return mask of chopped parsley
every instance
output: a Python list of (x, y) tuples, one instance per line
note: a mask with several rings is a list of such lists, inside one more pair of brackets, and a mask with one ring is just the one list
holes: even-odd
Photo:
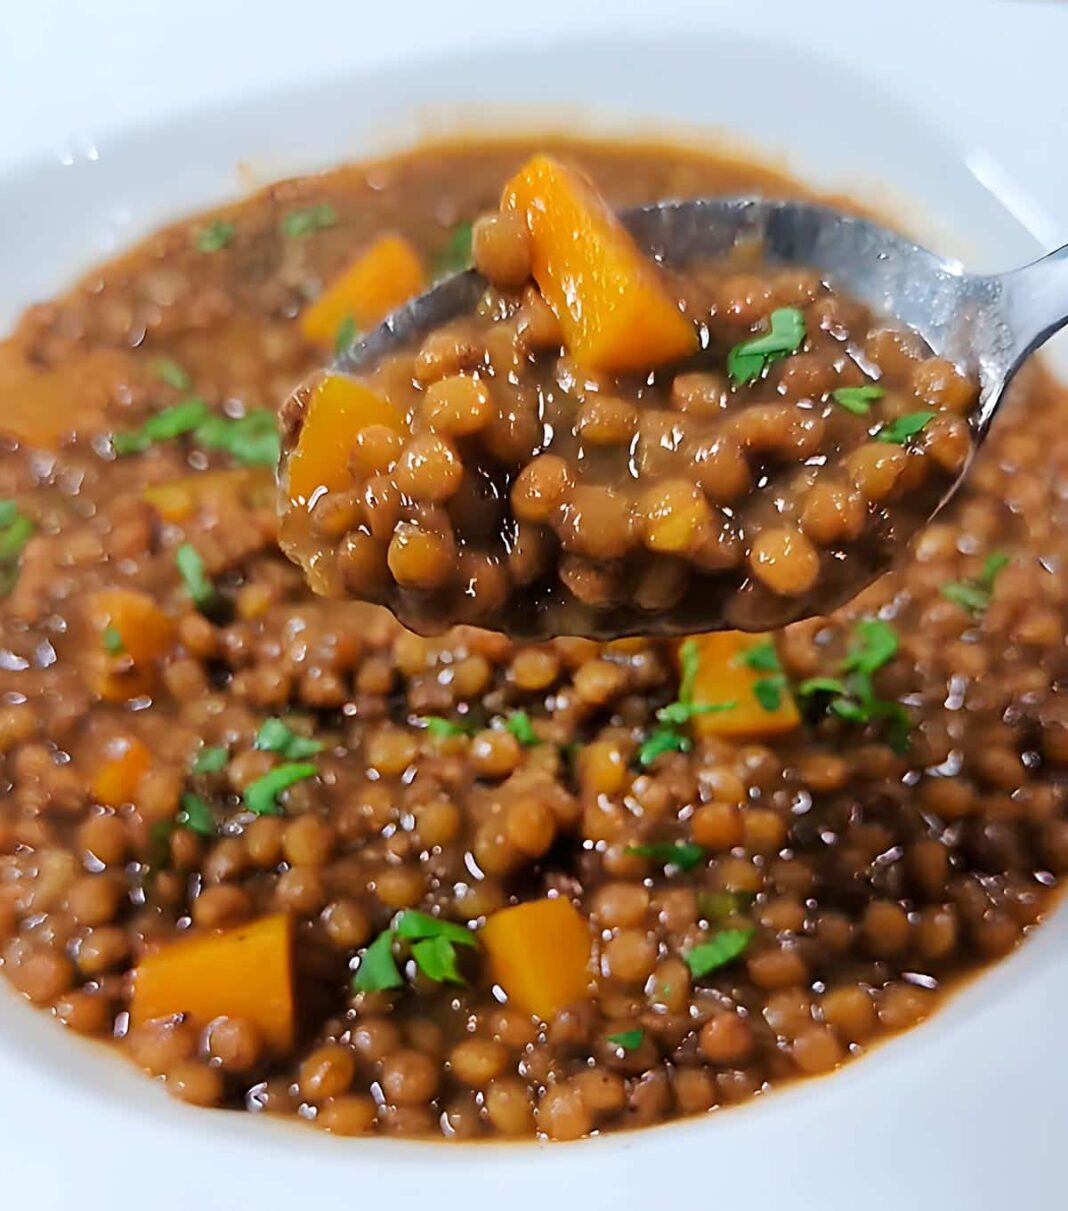
[(693, 694), (700, 663), (700, 650), (696, 642), (691, 639), (685, 641), (679, 648), (680, 680), (677, 700), (656, 710), (656, 718), (661, 726), (653, 730), (639, 748), (637, 759), (643, 768), (665, 752), (688, 752), (692, 747), (692, 740), (678, 730), (695, 716), (726, 711), (736, 708), (736, 702), (716, 703), (693, 703)]
[(637, 1028), (611, 1034), (606, 1036), (607, 1041), (617, 1046), (624, 1052), (630, 1052), (636, 1050), (641, 1044), (644, 1037), (643, 1029)]
[(175, 551), (175, 560), (180, 574), (197, 608), (202, 611), (209, 610), (216, 604), (218, 597), (215, 587), (207, 576), (202, 558), (196, 548), (187, 543), (182, 545)]
[(280, 815), (284, 813), (276, 800), (278, 794), (297, 783), (315, 776), (318, 772), (318, 766), (307, 762), (287, 762), (279, 765), (246, 787), (243, 796), (246, 807), (257, 815)]
[(404, 981), (398, 968), (393, 952), (393, 946), (395, 935), (393, 930), (386, 930), (379, 934), (365, 950), (353, 979), (353, 986), (356, 991), (365, 992), (372, 992), (400, 988), (404, 986)]
[(875, 435), (875, 440), (882, 442), (905, 445), (909, 439), (919, 434), (925, 427), (938, 413), (931, 411), (916, 411), (897, 418), (880, 429)]
[(186, 793), (181, 796), (181, 809), (176, 818), (177, 823), (203, 836), (214, 837), (217, 832), (217, 825), (214, 815), (205, 800), (196, 794)]
[(678, 701), (685, 703), (692, 701), (696, 680), (700, 666), (700, 649), (696, 640), (691, 638), (684, 641), (679, 647), (680, 675)]
[(338, 325), (334, 340), (334, 350), (335, 356), (341, 357), (356, 340), (359, 334), (354, 318), (350, 312), (344, 316)]
[(721, 712), (734, 709), (738, 704), (734, 701), (719, 703), (698, 703), (677, 701), (658, 709), (655, 716), (660, 722), (676, 726), (685, 724), (694, 716)]
[(221, 772), (226, 766), (229, 754), (227, 748), (220, 746), (204, 746), (197, 754), (191, 766), (191, 773), (196, 774), (211, 774)]
[(113, 625), (109, 625), (102, 631), (102, 644), (106, 652), (110, 655), (115, 656), (119, 656), (125, 654), (125, 646), (120, 632)]
[(339, 220), (333, 206), (326, 202), (290, 212), (283, 216), (280, 223), (280, 229), (286, 237), (307, 237), (317, 232), (335, 226)]
[(116, 433), (112, 436), (112, 445), (116, 454), (122, 456), (143, 452), (152, 442), (170, 440), (195, 431), (212, 415), (211, 411), (200, 397), (192, 396), (178, 404), (160, 411), (148, 419), (139, 429)]
[(666, 866), (674, 866), (685, 873), (693, 869), (704, 859), (705, 851), (701, 846), (691, 842), (655, 842), (627, 847), (624, 853), (651, 859)]
[(504, 722), (505, 729), (517, 738), (520, 744), (527, 747), (538, 745), (540, 741), (535, 731), (531, 719), (525, 710), (514, 710), (506, 718)]
[(758, 679), (752, 685), (753, 694), (760, 706), (769, 713), (777, 711), (782, 705), (783, 694), (788, 684), (785, 674), (780, 673), (774, 675)]
[(980, 575), (977, 579), (958, 582), (952, 582), (942, 586), (940, 590), (942, 596), (976, 615), (982, 614), (991, 603), (994, 584), (999, 574), (1011, 560), (1009, 556), (999, 552), (993, 552), (985, 558)]
[(765, 711), (774, 712), (780, 708), (784, 692), (788, 686), (788, 681), (782, 670), (777, 650), (773, 640), (767, 639), (752, 646), (737, 657), (737, 662), (753, 670), (770, 674), (753, 681), (752, 690), (758, 703)]
[(217, 219), (197, 231), (195, 239), (195, 246), (199, 252), (207, 254), (219, 251), (229, 246), (235, 237), (236, 233), (236, 226), (231, 221), (223, 219)]
[(911, 717), (900, 702), (880, 699), (875, 693), (871, 676), (895, 657), (899, 649), (898, 637), (891, 626), (879, 618), (860, 619), (855, 625), (852, 640), (837, 677), (825, 676), (808, 679), (797, 687), (797, 695), (804, 700), (827, 696), (827, 709), (845, 721), (864, 724), (883, 721), (887, 726), (889, 744), (900, 754), (907, 749)]
[(150, 369), (155, 378), (179, 391), (189, 391), (192, 386), (191, 378), (181, 365), (172, 359), (164, 357), (153, 359), (150, 365)]
[(472, 247), (473, 225), (468, 221), (462, 221), (454, 226), (448, 239), (436, 257), (434, 267), (435, 281), (470, 268), (472, 261)]
[(275, 466), (280, 455), (280, 442), (276, 417), (270, 410), (254, 409), (237, 418), (215, 413), (211, 414), (193, 432), (194, 441), (207, 448), (226, 451), (238, 464), (247, 465)]
[(422, 716), (420, 720), (428, 734), (436, 738), (445, 738), (469, 735), (472, 729), (471, 725), (461, 722), (454, 721), (438, 716)]
[(798, 308), (781, 308), (773, 311), (769, 318), (770, 330), (766, 333), (752, 338), (734, 346), (728, 353), (727, 366), (728, 375), (736, 384), (743, 385), (758, 379), (769, 364), (775, 360), (798, 350), (805, 339), (804, 313)]
[(662, 727), (653, 732), (641, 745), (638, 751), (638, 762), (643, 767), (650, 765), (657, 757), (668, 752), (678, 752), (685, 753), (690, 751), (692, 747), (692, 740), (670, 727)]
[(695, 978), (700, 978), (730, 963), (742, 955), (747, 948), (753, 935), (753, 929), (732, 928), (721, 930), (706, 941), (697, 945), (684, 956), (686, 962)]
[(19, 564), (22, 554), (34, 531), (34, 523), (18, 509), (17, 503), (8, 499), (0, 503), (0, 597), (5, 596), (12, 591), (18, 578)]
[(356, 991), (375, 991), (402, 987), (404, 983), (393, 952), (393, 944), (399, 938), (411, 943), (411, 955), (418, 969), (428, 978), (438, 983), (464, 983), (457, 961), (456, 946), (478, 947), (478, 941), (474, 934), (464, 926), (417, 910), (407, 909), (397, 919), (393, 927), (384, 931), (367, 947), (353, 981)]
[(833, 390), (830, 395), (834, 401), (851, 413), (860, 416), (870, 413), (871, 403), (885, 395), (885, 388), (872, 384), (855, 387), (844, 387)]
[(291, 730), (283, 720), (274, 716), (264, 721), (254, 739), (254, 748), (264, 751), (277, 753), (291, 761), (299, 761), (317, 755), (326, 747), (322, 742), (303, 736)]

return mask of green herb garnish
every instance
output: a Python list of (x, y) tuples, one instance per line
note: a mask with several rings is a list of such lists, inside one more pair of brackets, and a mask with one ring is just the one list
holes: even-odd
[(221, 746), (207, 746), (200, 749), (193, 761), (191, 768), (192, 774), (212, 774), (220, 772), (225, 768), (229, 757), (228, 750)]
[(202, 399), (192, 396), (176, 405), (162, 410), (151, 417), (138, 429), (114, 434), (111, 439), (114, 450), (120, 456), (143, 452), (152, 442), (168, 440), (195, 431), (212, 413)]
[(4, 501), (0, 530), (0, 597), (4, 597), (14, 589), (19, 573), (19, 564), (22, 554), (34, 531), (34, 523), (26, 516), (19, 511), (14, 501)]
[(785, 674), (779, 673), (774, 675), (758, 679), (752, 684), (752, 691), (759, 705), (767, 712), (776, 712), (782, 704), (783, 694), (787, 688), (788, 682)]
[(337, 214), (333, 206), (327, 203), (322, 203), (288, 213), (281, 218), (280, 227), (283, 234), (289, 237), (307, 237), (319, 231), (333, 227), (338, 221)]
[(217, 826), (215, 818), (208, 804), (199, 795), (187, 793), (181, 796), (181, 809), (177, 815), (176, 822), (203, 836), (214, 837), (217, 832)]
[(335, 335), (334, 344), (334, 354), (339, 357), (343, 355), (357, 339), (358, 329), (353, 316), (350, 312), (344, 316), (338, 325)]
[(885, 665), (896, 656), (899, 649), (898, 637), (892, 627), (885, 621), (875, 618), (866, 618), (858, 621), (854, 627), (854, 638), (842, 667), (844, 672), (857, 671), (871, 675)]
[(280, 455), (280, 439), (275, 415), (267, 409), (253, 409), (238, 419), (215, 413), (210, 415), (193, 432), (194, 441), (206, 448), (224, 450), (237, 462), (244, 465), (275, 466)]
[(102, 644), (105, 650), (109, 655), (119, 656), (125, 653), (125, 646), (120, 632), (113, 626), (109, 625), (104, 630), (102, 634)]
[(875, 440), (882, 442), (905, 445), (907, 441), (921, 432), (925, 427), (938, 413), (931, 411), (917, 411), (897, 418), (880, 429), (875, 435)]
[(19, 509), (16, 501), (8, 499), (0, 500), (0, 530), (8, 528), (19, 516)]
[(514, 735), (521, 745), (529, 747), (540, 743), (530, 718), (525, 710), (514, 710), (506, 718), (504, 724), (505, 730)]
[(195, 245), (198, 251), (205, 254), (219, 251), (227, 247), (233, 240), (236, 234), (236, 228), (233, 222), (223, 219), (217, 219), (197, 231), (195, 239)]
[(721, 930), (708, 940), (696, 946), (683, 957), (695, 978), (700, 978), (730, 963), (745, 952), (753, 935), (753, 929), (734, 928)]
[(418, 968), (427, 978), (440, 983), (444, 982), (460, 984), (465, 983), (458, 969), (455, 949), (447, 939), (439, 937), (416, 941), (412, 947), (412, 956)]
[(735, 709), (738, 703), (734, 701), (719, 703), (698, 703), (677, 701), (658, 709), (655, 716), (660, 722), (675, 725), (683, 725), (695, 716), (722, 712)]
[(684, 703), (691, 703), (697, 675), (700, 667), (700, 649), (696, 640), (691, 638), (684, 641), (679, 648), (680, 678), (678, 696), (678, 701)]
[(768, 672), (781, 672), (781, 665), (776, 647), (773, 640), (767, 639), (756, 644), (741, 653), (737, 658), (738, 663), (755, 671)]
[(386, 930), (377, 936), (365, 950), (353, 980), (353, 986), (356, 991), (372, 992), (399, 988), (404, 986), (404, 981), (397, 966), (393, 953), (394, 931)]
[(181, 545), (175, 552), (175, 560), (180, 574), (197, 608), (202, 611), (211, 609), (219, 598), (216, 589), (206, 574), (203, 560), (198, 551), (189, 543)]
[(619, 1047), (625, 1052), (635, 1051), (641, 1044), (645, 1035), (641, 1028), (612, 1033), (606, 1036), (607, 1041)]
[(869, 414), (871, 402), (883, 397), (885, 393), (885, 388), (872, 384), (862, 386), (854, 387), (843, 387), (832, 391), (831, 396), (834, 401), (851, 413), (858, 416)]
[(438, 254), (435, 260), (435, 280), (469, 269), (472, 263), (472, 246), (473, 224), (467, 220), (456, 224), (447, 241)]
[(282, 719), (273, 716), (263, 722), (254, 740), (254, 748), (279, 754), (291, 761), (298, 761), (319, 754), (325, 747), (322, 742), (309, 738), (292, 731)]
[(417, 910), (408, 909), (397, 918), (394, 928), (388, 932), (392, 938), (397, 937), (410, 941), (412, 957), (420, 971), (428, 978), (437, 982), (464, 983), (457, 964), (456, 946), (477, 947), (478, 943), (474, 934), (464, 926)]
[(150, 364), (150, 369), (154, 377), (178, 391), (189, 391), (192, 386), (191, 378), (181, 365), (172, 359), (164, 357), (154, 359)]
[(639, 856), (651, 859), (666, 866), (675, 866), (685, 873), (693, 869), (704, 859), (705, 852), (702, 847), (692, 842), (656, 842), (641, 845), (629, 846), (623, 851), (629, 855)]
[(429, 735), (438, 738), (444, 738), (467, 735), (471, 733), (472, 727), (468, 724), (454, 721), (438, 716), (421, 717), (420, 721)]
[(243, 799), (248, 809), (258, 815), (279, 815), (284, 814), (281, 807), (276, 802), (277, 795), (298, 782), (314, 777), (318, 772), (317, 766), (309, 762), (282, 763), (245, 788)]
[(417, 939), (441, 937), (453, 943), (474, 947), (478, 944), (474, 933), (461, 924), (443, 919), (414, 909), (406, 909), (396, 922), (396, 932), (398, 936), (410, 939)]
[(977, 615), (983, 613), (991, 602), (994, 584), (998, 575), (1011, 560), (1009, 556), (995, 551), (985, 558), (980, 575), (977, 579), (949, 583), (941, 587), (940, 592), (947, 599)]
[(668, 726), (656, 729), (641, 745), (636, 756), (641, 767), (649, 766), (658, 756), (668, 752), (690, 752), (693, 742), (686, 736)]
[(797, 308), (781, 308), (773, 311), (769, 317), (770, 331), (742, 342), (729, 351), (727, 359), (728, 376), (737, 384), (746, 384), (759, 378), (767, 366), (773, 361), (799, 349), (805, 338), (804, 312)]

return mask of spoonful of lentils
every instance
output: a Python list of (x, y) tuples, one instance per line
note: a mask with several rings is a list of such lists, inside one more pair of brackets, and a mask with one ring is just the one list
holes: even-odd
[(616, 215), (582, 174), (537, 155), (505, 185), (500, 208), (473, 228), (473, 268), (447, 278), (341, 350), (333, 366), (302, 385), (282, 409), (281, 544), (318, 593), (382, 603), (411, 629), (430, 634), (462, 621), (526, 638), (769, 630), (842, 605), (884, 571), (960, 485), (1020, 363), (1068, 319), (1068, 247), (1004, 276), (974, 276), (868, 221), (810, 203), (718, 198), (662, 202)]

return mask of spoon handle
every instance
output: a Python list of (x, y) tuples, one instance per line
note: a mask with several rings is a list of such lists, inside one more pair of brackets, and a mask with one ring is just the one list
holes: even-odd
[(1001, 276), (1004, 319), (1007, 325), (1010, 343), (1008, 363), (1012, 370), (1068, 322), (1068, 244), (1034, 262)]

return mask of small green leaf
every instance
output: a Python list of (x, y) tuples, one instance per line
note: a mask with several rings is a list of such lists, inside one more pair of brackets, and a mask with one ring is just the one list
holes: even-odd
[(917, 411), (897, 418), (880, 429), (875, 436), (875, 440), (882, 442), (905, 445), (907, 441), (921, 432), (924, 428), (938, 413), (931, 411)]
[(1011, 556), (1001, 552), (992, 552), (985, 557), (980, 576), (980, 582), (984, 587), (992, 588), (998, 575), (1011, 561)]
[(665, 726), (656, 730), (643, 742), (638, 751), (638, 762), (643, 768), (649, 765), (659, 756), (668, 752), (689, 752), (693, 742), (670, 726)]
[(15, 521), (19, 514), (18, 506), (16, 501), (8, 499), (0, 500), (0, 530), (8, 528)]
[(241, 465), (275, 466), (280, 455), (280, 439), (275, 414), (265, 409), (252, 409), (242, 417), (234, 418), (221, 414), (212, 414), (194, 430), (193, 439), (204, 448), (223, 450)]
[(516, 737), (520, 744), (528, 747), (538, 745), (540, 741), (527, 712), (522, 710), (513, 710), (507, 717), (504, 725), (506, 730)]
[(725, 712), (736, 708), (737, 702), (733, 701), (720, 703), (698, 703), (677, 701), (658, 709), (655, 717), (661, 722), (678, 726), (684, 725), (694, 716)]
[(464, 981), (458, 969), (455, 948), (448, 938), (437, 936), (416, 941), (411, 948), (412, 957), (420, 971), (430, 979), (439, 982), (462, 984)]
[(697, 945), (684, 956), (686, 962), (695, 978), (700, 978), (728, 964), (742, 955), (747, 948), (753, 935), (753, 929), (726, 929), (720, 931), (707, 941)]
[(220, 746), (207, 746), (200, 749), (193, 761), (191, 768), (192, 774), (212, 774), (220, 772), (224, 769), (228, 761), (229, 754), (227, 748)]
[(0, 532), (0, 564), (14, 564), (19, 560), (34, 531), (34, 523), (24, 514), (19, 513), (11, 523)]
[(684, 641), (679, 648), (679, 657), (681, 673), (678, 694), (678, 701), (682, 703), (692, 702), (693, 692), (700, 666), (700, 649), (696, 640), (691, 638)]
[(199, 252), (207, 254), (219, 251), (227, 247), (233, 240), (236, 234), (236, 228), (233, 222), (223, 219), (216, 219), (197, 231), (195, 239), (195, 246)]
[(337, 225), (338, 218), (334, 207), (327, 203), (323, 203), (292, 211), (283, 216), (280, 225), (282, 233), (289, 237), (305, 237)]
[(781, 665), (775, 644), (772, 639), (767, 639), (749, 648), (738, 656), (738, 663), (755, 671), (772, 672), (781, 672)]
[(296, 733), (281, 718), (273, 717), (264, 721), (254, 739), (254, 748), (279, 754), (289, 760), (298, 761), (318, 754), (325, 748), (323, 743)]
[(118, 656), (124, 654), (125, 648), (121, 634), (114, 626), (107, 626), (102, 633), (102, 644), (105, 650), (109, 655)]
[(463, 221), (455, 225), (447, 241), (438, 254), (435, 260), (435, 280), (469, 269), (472, 262), (472, 246), (473, 226), (471, 222)]
[(154, 359), (150, 364), (150, 371), (157, 379), (179, 391), (189, 391), (192, 386), (191, 378), (181, 365), (172, 359), (164, 357)]
[(742, 342), (729, 351), (727, 361), (728, 376), (737, 384), (746, 384), (759, 378), (767, 365), (773, 361), (797, 350), (805, 339), (804, 313), (798, 308), (781, 308), (773, 311), (769, 317), (770, 331)]
[(217, 834), (217, 825), (214, 815), (209, 806), (200, 796), (190, 793), (186, 793), (181, 796), (181, 809), (177, 815), (176, 820), (178, 824), (188, 828), (202, 836), (213, 837)]
[(844, 695), (848, 693), (845, 683), (840, 678), (826, 677), (814, 677), (801, 682), (796, 688), (796, 693), (801, 697), (805, 698), (822, 693), (837, 695)]
[(421, 722), (428, 734), (436, 738), (445, 738), (458, 736), (469, 735), (472, 729), (470, 725), (463, 722), (458, 722), (437, 716), (421, 717)]
[(189, 543), (181, 545), (175, 552), (175, 560), (180, 574), (196, 606), (203, 611), (211, 608), (217, 600), (217, 591), (205, 572), (203, 560), (198, 551)]
[(397, 966), (393, 951), (394, 934), (392, 930), (386, 930), (377, 936), (365, 950), (353, 979), (353, 987), (358, 992), (372, 992), (400, 988), (404, 986), (404, 981)]
[(606, 1036), (607, 1041), (619, 1047), (625, 1052), (635, 1051), (641, 1044), (645, 1035), (641, 1028), (612, 1033)]
[(143, 452), (152, 442), (169, 440), (193, 431), (211, 415), (211, 411), (200, 397), (192, 396), (178, 404), (162, 410), (151, 417), (137, 430), (116, 433), (112, 435), (112, 445), (116, 455), (123, 456)]
[(832, 399), (848, 411), (855, 415), (865, 415), (869, 413), (871, 402), (883, 397), (885, 393), (885, 388), (872, 384), (868, 384), (863, 386), (839, 388), (831, 392)]
[(787, 685), (787, 679), (782, 673), (756, 680), (752, 687), (754, 696), (762, 708), (768, 712), (778, 711), (782, 703), (783, 693)]
[(940, 592), (943, 597), (966, 610), (975, 614), (982, 614), (990, 603), (991, 597), (990, 590), (979, 584), (965, 581), (948, 583), (940, 587)]
[(884, 621), (874, 617), (858, 620), (854, 627), (854, 639), (842, 667), (843, 672), (856, 671), (868, 674), (873, 673), (889, 662), (899, 651), (899, 641), (894, 629)]
[(344, 316), (338, 325), (335, 335), (334, 344), (334, 352), (336, 356), (340, 357), (348, 350), (358, 337), (359, 333), (353, 316), (350, 312)]
[(395, 928), (398, 936), (410, 939), (444, 938), (455, 944), (474, 947), (478, 945), (476, 935), (464, 926), (414, 909), (406, 909), (397, 920)]
[(248, 809), (258, 815), (279, 815), (284, 814), (281, 807), (276, 802), (277, 795), (294, 784), (315, 776), (319, 772), (316, 764), (306, 763), (284, 763), (277, 766), (245, 788), (243, 798)]
[(654, 842), (646, 844), (629, 846), (625, 850), (626, 854), (648, 858), (666, 866), (675, 866), (685, 873), (695, 868), (705, 858), (705, 851), (701, 846), (691, 842)]

